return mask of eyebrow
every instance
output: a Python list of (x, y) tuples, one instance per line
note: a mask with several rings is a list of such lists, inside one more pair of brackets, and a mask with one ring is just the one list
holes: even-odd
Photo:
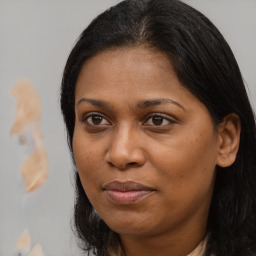
[[(177, 106), (185, 111), (186, 111), (186, 108), (182, 105), (176, 101), (172, 100), (168, 98), (161, 98), (157, 99), (153, 99), (139, 102), (137, 105), (138, 108), (143, 109), (153, 106), (155, 106), (163, 104), (172, 104)], [(104, 108), (111, 108), (111, 105), (105, 101), (88, 98), (82, 98), (77, 102), (76, 106), (80, 105), (82, 102), (86, 102), (91, 104), (92, 105)]]
[(186, 108), (182, 105), (176, 101), (172, 100), (168, 98), (162, 98), (158, 99), (155, 99), (143, 101), (137, 104), (138, 108), (144, 108), (142, 109), (147, 108), (153, 106), (155, 106), (163, 104), (172, 104), (177, 106), (182, 109), (186, 111)]
[(77, 103), (76, 105), (78, 106), (79, 105), (83, 102), (86, 102), (91, 104), (92, 105), (100, 107), (111, 108), (110, 104), (107, 103), (107, 102), (99, 100), (87, 98), (81, 98)]

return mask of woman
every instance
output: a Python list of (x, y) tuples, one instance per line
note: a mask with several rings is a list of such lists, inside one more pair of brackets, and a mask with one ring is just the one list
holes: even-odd
[(186, 256), (184, 255), (249, 256), (256, 252), (256, 157), (256, 138), (254, 114), (250, 105), (238, 66), (230, 48), (220, 33), (210, 21), (199, 12), (180, 1), (172, 0), (128, 0), (120, 3), (100, 15), (84, 30), (69, 57), (64, 72), (61, 93), (61, 106), (68, 134), (68, 140), (76, 171), (77, 195), (75, 209), (75, 227), (84, 250), (99, 255), (124, 255), (128, 256), (155, 255)]

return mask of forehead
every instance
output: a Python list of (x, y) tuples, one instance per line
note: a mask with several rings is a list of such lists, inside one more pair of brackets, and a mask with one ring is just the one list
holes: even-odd
[(83, 92), (91, 93), (89, 92), (99, 93), (104, 90), (110, 92), (127, 92), (133, 90), (139, 91), (140, 90), (157, 90), (157, 91), (169, 89), (171, 86), (174, 90), (175, 85), (180, 88), (180, 83), (175, 73), (170, 59), (166, 54), (151, 48), (136, 47), (132, 48), (121, 48), (106, 50), (98, 54), (85, 62), (80, 72), (76, 86), (76, 95)]
[[(171, 61), (167, 54), (152, 47), (137, 46), (135, 47), (117, 47), (104, 50), (100, 52), (88, 60), (84, 63), (83, 67), (87, 67), (88, 65), (92, 65), (92, 63), (98, 65), (102, 64), (103, 66), (107, 62), (113, 66), (117, 65), (116, 67), (122, 68), (132, 68), (131, 64), (136, 64), (136, 70), (141, 62), (144, 62), (144, 64), (149, 64), (144, 67), (147, 69), (151, 67), (153, 63), (156, 69), (156, 67), (161, 69), (165, 69), (169, 71), (172, 70), (172, 66)], [(123, 65), (122, 67), (118, 66), (121, 62)]]

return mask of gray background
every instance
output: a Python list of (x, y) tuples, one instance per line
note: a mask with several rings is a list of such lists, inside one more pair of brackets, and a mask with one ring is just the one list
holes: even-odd
[[(73, 189), (72, 168), (66, 144), (64, 128), (59, 108), (59, 89), (62, 72), (67, 57), (78, 36), (89, 22), (93, 18), (102, 11), (119, 1), (113, 0), (5, 0), (0, 0), (0, 130), (0, 161), (1, 165), (0, 184), (0, 256), (13, 256), (18, 254), (15, 245), (24, 228), (29, 228), (33, 244), (40, 243), (46, 255), (51, 256), (63, 256), (80, 255), (70, 228), (74, 194)], [(15, 100), (10, 94), (10, 90), (15, 83), (22, 78), (27, 78), (34, 84), (41, 97), (43, 107), (42, 126), (44, 137), (44, 144), (48, 153), (50, 171), (48, 182), (34, 193), (25, 194), (23, 181), (19, 169), (26, 153), (26, 147), (19, 146), (17, 136), (10, 136), (10, 128), (14, 120), (15, 110)], [(237, 59), (247, 85), (252, 104), (256, 107), (256, 78), (255, 74), (256, 60), (256, 0), (188, 0), (184, 2), (190, 4), (206, 14), (220, 30), (230, 45)]]

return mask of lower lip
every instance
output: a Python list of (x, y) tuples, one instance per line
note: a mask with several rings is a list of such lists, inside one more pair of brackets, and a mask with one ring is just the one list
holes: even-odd
[(124, 191), (109, 190), (105, 190), (106, 195), (107, 193), (108, 198), (110, 198), (112, 202), (122, 205), (126, 205), (134, 203), (146, 197), (152, 193), (154, 191), (128, 191), (122, 192)]

